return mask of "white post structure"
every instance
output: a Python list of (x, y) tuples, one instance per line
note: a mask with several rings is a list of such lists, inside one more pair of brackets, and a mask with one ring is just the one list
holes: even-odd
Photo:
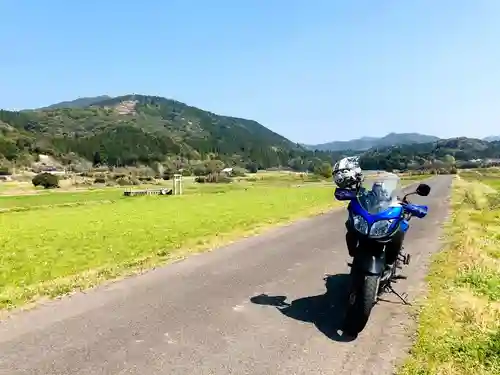
[(182, 175), (180, 174), (174, 174), (173, 183), (173, 195), (182, 195)]

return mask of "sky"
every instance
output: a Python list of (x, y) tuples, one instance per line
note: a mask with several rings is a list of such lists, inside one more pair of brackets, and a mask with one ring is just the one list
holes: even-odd
[(390, 132), (416, 132), (444, 137), (464, 136), (481, 137), (500, 134), (500, 0), (301, 0), (146, 0), (136, 1), (0, 0), (0, 108), (9, 109), (35, 108), (84, 96), (139, 94), (165, 96), (215, 113), (253, 119), (294, 141), (313, 144), (369, 136), (382, 136)]

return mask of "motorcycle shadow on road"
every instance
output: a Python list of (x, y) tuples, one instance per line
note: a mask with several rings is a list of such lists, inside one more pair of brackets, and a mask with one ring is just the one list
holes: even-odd
[(289, 303), (286, 296), (271, 296), (263, 294), (252, 297), (250, 301), (255, 304), (275, 307), (284, 315), (293, 319), (305, 322), (313, 323), (317, 328), (321, 332), (330, 339), (339, 342), (349, 342), (355, 340), (355, 337), (339, 334), (341, 328), (344, 316), (347, 299), (347, 293), (349, 282), (349, 274), (338, 274), (336, 275), (328, 275), (323, 279), (325, 280), (326, 292), (321, 295), (310, 296), (297, 299)]

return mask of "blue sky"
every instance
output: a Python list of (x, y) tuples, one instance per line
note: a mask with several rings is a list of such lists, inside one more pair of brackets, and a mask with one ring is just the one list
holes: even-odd
[(500, 132), (500, 1), (490, 0), (376, 0), (172, 0), (112, 1), (0, 0), (0, 108), (16, 109), (37, 107), (85, 96), (137, 93), (166, 96), (218, 113), (254, 119), (295, 141), (311, 143), (350, 139), (362, 136), (382, 136), (389, 132), (418, 132), (447, 137), (460, 135), (482, 137)]

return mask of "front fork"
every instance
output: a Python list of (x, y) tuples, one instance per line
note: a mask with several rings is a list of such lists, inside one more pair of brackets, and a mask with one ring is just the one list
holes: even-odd
[(353, 258), (352, 263), (347, 263), (351, 268), (350, 276), (350, 281), (348, 305), (352, 308), (358, 296), (358, 292), (363, 285), (367, 276), (378, 276), (376, 296), (388, 291), (393, 293), (397, 296), (406, 304), (410, 304), (406, 299), (406, 295), (401, 295), (394, 290), (391, 284), (399, 278), (405, 278), (396, 274), (397, 268), (401, 268), (400, 264), (408, 265), (410, 261), (410, 254), (403, 254), (403, 245), (399, 252), (394, 267), (389, 271), (386, 269), (385, 250), (373, 248), (371, 254), (378, 253), (379, 256), (370, 255), (363, 247), (369, 244), (359, 243), (356, 233), (350, 232), (349, 227), (346, 236), (346, 240), (349, 253)]
[(350, 256), (353, 257), (355, 256), (359, 241), (358, 242), (358, 237), (357, 233), (354, 228), (353, 229), (350, 225), (349, 218), (345, 223), (346, 229), (347, 231), (345, 235), (346, 245)]
[(350, 276), (351, 275), (350, 295), (349, 300), (353, 299), (356, 293), (363, 284), (366, 276), (378, 276), (378, 282), (377, 295), (380, 290), (380, 285), (384, 279), (384, 275), (385, 263), (383, 255), (380, 257), (370, 256), (363, 254), (358, 254), (353, 258), (353, 262), (348, 264), (351, 268)]

